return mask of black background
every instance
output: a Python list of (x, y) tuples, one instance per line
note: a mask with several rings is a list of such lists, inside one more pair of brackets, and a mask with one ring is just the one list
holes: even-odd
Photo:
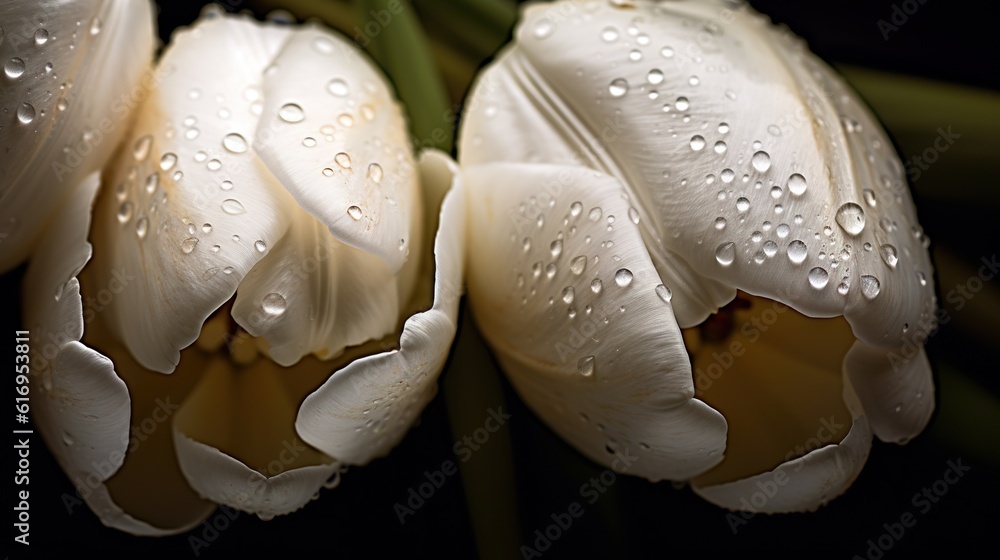
[[(996, 551), (1000, 496), (998, 465), (977, 461), (935, 428), (940, 411), (927, 431), (905, 447), (875, 443), (866, 467), (847, 493), (813, 515), (756, 516), (734, 536), (723, 512), (687, 490), (624, 476), (561, 537), (543, 557), (688, 557), (708, 552), (798, 550), (812, 557), (864, 557), (870, 539), (877, 538), (906, 511), (915, 511), (910, 498), (942, 477), (949, 460), (961, 459), (973, 468), (884, 555), (898, 558), (931, 549), (957, 554), (979, 546)], [(392, 504), (406, 499), (409, 488), (423, 481), (423, 471), (436, 469), (452, 455), (453, 435), (443, 397), (439, 394), (400, 446), (386, 458), (347, 472), (339, 489), (328, 490), (301, 511), (266, 522), (242, 513), (200, 555), (211, 559), (260, 552), (286, 556), (313, 550), (327, 557), (402, 555), (475, 557), (477, 549), (462, 483), (454, 476), (403, 526), (398, 522)], [(891, 17), (893, 1), (851, 0), (803, 2), (760, 0), (750, 3), (805, 38), (813, 50), (826, 60), (928, 77), (985, 88), (1000, 89), (996, 22), (977, 3), (928, 0), (886, 42), (876, 22)], [(193, 558), (189, 534), (157, 539), (139, 538), (108, 529), (84, 506), (64, 507), (65, 497), (76, 494), (36, 434), (31, 453), (31, 552), (42, 558), (89, 551), (115, 556)], [(580, 501), (579, 486), (603, 469), (581, 457), (538, 421), (501, 378), (506, 407), (513, 415), (506, 428), (513, 446), (517, 509), (524, 543), (534, 541), (534, 531), (551, 523), (550, 514), (564, 512), (571, 501)], [(930, 205), (918, 199), (922, 224), (935, 242), (947, 244), (969, 261), (996, 252), (996, 208)], [(946, 327), (927, 344), (932, 359), (948, 358), (995, 397), (999, 394), (994, 349)], [(158, 25), (165, 43), (174, 28), (194, 22), (203, 3), (162, 0)], [(22, 270), (0, 277), (0, 292), (5, 295), (4, 332), (22, 328), (15, 307)], [(458, 345), (475, 349), (481, 342), (465, 320)], [(996, 431), (999, 418), (991, 418), (980, 427), (983, 433)], [(493, 364), (472, 364), (484, 375), (495, 376)], [(516, 548), (495, 551), (498, 557), (521, 557)], [(451, 364), (444, 375), (465, 375), (467, 371)], [(24, 551), (15, 542), (11, 553), (19, 558)], [(0, 354), (13, 360), (13, 348), (4, 348)], [(468, 484), (491, 484), (489, 479), (464, 481)], [(470, 464), (491, 458), (474, 454)], [(193, 535), (206, 538), (201, 527)]]

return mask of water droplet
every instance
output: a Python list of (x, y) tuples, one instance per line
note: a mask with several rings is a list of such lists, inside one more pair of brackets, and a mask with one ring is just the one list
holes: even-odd
[(808, 272), (808, 280), (811, 286), (816, 289), (821, 289), (825, 287), (829, 280), (829, 275), (827, 271), (820, 267), (815, 267)]
[(313, 48), (318, 52), (322, 54), (328, 54), (332, 53), (334, 49), (334, 45), (328, 38), (324, 37), (318, 37), (314, 39), (312, 44)]
[(347, 208), (347, 214), (354, 220), (360, 220), (363, 216), (363, 212), (360, 207), (353, 205)]
[(222, 202), (221, 208), (228, 214), (233, 215), (238, 215), (246, 213), (246, 208), (238, 200), (232, 199), (227, 199)]
[(769, 240), (764, 243), (763, 248), (764, 253), (768, 257), (773, 257), (777, 253), (778, 247), (774, 241)]
[(352, 164), (350, 156), (344, 152), (340, 152), (335, 155), (334, 159), (337, 164), (344, 169), (350, 169)]
[(167, 152), (161, 158), (160, 162), (160, 166), (161, 170), (166, 171), (170, 170), (176, 163), (178, 159), (176, 154)]
[(571, 272), (575, 275), (581, 275), (585, 270), (588, 260), (586, 256), (578, 256), (571, 261), (570, 268)]
[(236, 154), (246, 153), (248, 147), (247, 142), (243, 136), (237, 133), (230, 133), (225, 136), (223, 140), (223, 146), (229, 151)]
[(595, 222), (601, 219), (603, 213), (600, 207), (594, 207), (589, 211), (588, 216), (590, 220)]
[(302, 145), (306, 147), (315, 147), (317, 143), (317, 142), (314, 138), (310, 137), (305, 137), (302, 142)]
[(690, 106), (689, 101), (686, 97), (678, 97), (675, 102), (675, 106), (678, 111), (684, 111), (688, 110)]
[(145, 183), (145, 191), (149, 194), (153, 194), (156, 190), (159, 185), (159, 175), (154, 172), (147, 176)]
[(536, 38), (541, 39), (549, 37), (552, 33), (554, 29), (554, 25), (550, 19), (543, 17), (536, 22), (533, 30), (533, 34)]
[(256, 240), (254, 244), (255, 249), (259, 252), (262, 253), (266, 251), (267, 247), (266, 243), (262, 240)]
[(638, 224), (640, 220), (640, 216), (636, 208), (630, 206), (628, 213), (629, 218), (634, 224)]
[(530, 251), (531, 245), (531, 240), (529, 237), (525, 237), (522, 242), (522, 247), (524, 252), (526, 253)]
[(550, 244), (550, 253), (554, 259), (559, 257), (562, 251), (563, 243), (561, 239), (557, 239)]
[(228, 180), (224, 180), (220, 185), (220, 187), (223, 191), (227, 191), (231, 190), (234, 186), (232, 182)]
[(13, 57), (5, 64), (5, 73), (10, 78), (17, 78), (23, 74), (25, 70), (25, 63), (21, 58)]
[(221, 161), (217, 159), (211, 159), (206, 165), (209, 170), (213, 171), (217, 171), (221, 169), (222, 165)]
[(17, 113), (17, 119), (23, 124), (30, 124), (34, 119), (36, 114), (35, 109), (30, 103), (22, 103), (18, 106)]
[(632, 272), (628, 269), (623, 268), (616, 271), (615, 276), (615, 281), (618, 286), (623, 288), (629, 286), (632, 282), (634, 277)]
[(783, 193), (783, 189), (779, 186), (776, 185), (771, 188), (770, 194), (772, 198), (776, 199), (780, 198)]
[(870, 189), (863, 189), (863, 196), (866, 203), (869, 207), (877, 207), (877, 201), (875, 197), (874, 191)]
[(200, 129), (192, 127), (185, 131), (185, 138), (189, 140), (193, 140), (197, 138), (200, 134)]
[(48, 30), (41, 28), (36, 30), (33, 36), (35, 44), (40, 46), (44, 44), (48, 41), (49, 35)]
[(262, 300), (262, 307), (265, 313), (274, 316), (280, 316), (286, 311), (287, 303), (284, 297), (274, 292), (266, 294)]
[(620, 97), (624, 95), (628, 92), (629, 87), (627, 81), (622, 78), (617, 78), (612, 81), (609, 85), (609, 91), (612, 97)]
[(863, 209), (857, 203), (849, 202), (841, 206), (838, 210), (836, 216), (837, 223), (848, 233), (852, 235), (857, 235), (865, 228), (865, 217)]
[(880, 251), (882, 258), (887, 265), (894, 268), (897, 264), (898, 260), (898, 255), (896, 247), (890, 244), (885, 244), (881, 246)]
[(349, 87), (344, 79), (336, 78), (327, 83), (327, 88), (328, 92), (337, 97), (346, 97), (349, 93)]
[(655, 287), (655, 292), (658, 297), (665, 303), (669, 303), (672, 297), (672, 291), (668, 287), (663, 284), (660, 284)]
[(698, 76), (690, 76), (688, 82), (691, 87), (696, 86), (700, 84), (700, 80)]
[(353, 126), (354, 120), (352, 116), (345, 113), (338, 116), (338, 123), (345, 128), (349, 128)]
[(614, 27), (609, 27), (603, 28), (601, 35), (602, 40), (609, 43), (612, 42), (617, 41), (620, 36), (618, 30)]
[(557, 266), (553, 263), (549, 263), (545, 268), (545, 274), (548, 279), (552, 279), (557, 271)]
[(916, 275), (921, 286), (925, 286), (927, 285), (927, 281), (926, 276), (923, 272), (917, 270)]
[(724, 266), (727, 266), (733, 263), (735, 259), (735, 244), (732, 242), (726, 242), (721, 244), (717, 247), (715, 255), (718, 263)]
[(795, 264), (800, 264), (806, 259), (808, 252), (806, 244), (800, 240), (792, 240), (787, 247), (786, 252), (790, 261)]
[(190, 254), (195, 248), (199, 242), (198, 238), (191, 237), (183, 240), (180, 245), (181, 249), (184, 254)]
[(142, 217), (137, 221), (136, 226), (136, 233), (139, 239), (144, 239), (148, 231), (148, 220), (146, 217)]
[(752, 164), (755, 170), (762, 173), (767, 171), (770, 168), (771, 162), (769, 154), (763, 151), (758, 151), (752, 155)]
[(68, 432), (64, 432), (62, 437), (64, 445), (71, 446), (75, 443), (72, 437)]
[(127, 223), (131, 219), (133, 212), (133, 206), (131, 202), (126, 201), (122, 203), (119, 207), (117, 214), (118, 221), (123, 224)]
[(89, 31), (91, 35), (96, 35), (100, 33), (102, 26), (102, 20), (98, 17), (94, 17), (91, 22)]
[(660, 53), (664, 58), (671, 58), (675, 55), (674, 49), (668, 46), (664, 46), (666, 47), (661, 48)]
[(805, 192), (807, 188), (806, 179), (801, 174), (795, 173), (790, 176), (787, 182), (786, 186), (794, 195), (799, 196)]
[(203, 281), (207, 281), (216, 276), (221, 269), (217, 267), (210, 267), (204, 271), (201, 277)]
[(653, 69), (648, 72), (647, 77), (648, 82), (653, 85), (657, 85), (663, 82), (664, 78), (663, 72), (659, 69)]
[(715, 229), (719, 230), (723, 230), (726, 226), (727, 222), (725, 218), (720, 216), (716, 218), (714, 223)]
[(378, 184), (381, 182), (383, 175), (383, 170), (381, 166), (377, 163), (371, 163), (368, 167), (367, 175), (374, 183)]
[(578, 360), (577, 366), (578, 372), (582, 375), (586, 377), (592, 376), (595, 370), (595, 356), (586, 356)]
[(736, 205), (737, 209), (740, 213), (748, 212), (750, 206), (750, 201), (745, 197), (741, 197), (737, 199)]
[(643, 56), (642, 52), (637, 49), (633, 49), (629, 54), (629, 60), (635, 62), (642, 60)]
[(726, 143), (722, 141), (718, 141), (714, 146), (714, 151), (719, 154), (721, 154), (725, 153), (727, 149), (727, 145)]
[(304, 112), (300, 106), (294, 103), (288, 103), (279, 108), (279, 117), (286, 122), (291, 123), (297, 123), (302, 121), (305, 117)]
[(593, 293), (598, 294), (603, 290), (603, 284), (601, 280), (596, 277), (591, 283), (590, 288)]
[(575, 291), (572, 286), (568, 286), (563, 289), (561, 297), (565, 304), (569, 304), (573, 302), (575, 295)]
[(879, 295), (880, 291), (880, 281), (875, 276), (865, 275), (861, 277), (861, 286), (862, 294), (869, 300), (873, 299)]
[(732, 169), (726, 168), (721, 172), (720, 177), (724, 183), (731, 183), (735, 177), (735, 173)]
[(696, 151), (700, 151), (705, 147), (706, 143), (705, 139), (700, 135), (696, 135), (691, 138), (690, 142), (690, 146), (692, 150)]

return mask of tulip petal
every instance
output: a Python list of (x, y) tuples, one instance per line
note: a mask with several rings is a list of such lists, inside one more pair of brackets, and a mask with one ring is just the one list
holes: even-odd
[(3, 33), (0, 37), (0, 61), (4, 63), (2, 104), (5, 123), (0, 128), (0, 151), (3, 155), (0, 176), (0, 274), (22, 262), (49, 223), (57, 206), (89, 173), (102, 167), (126, 131), (131, 112), (123, 100), (141, 87), (140, 80), (149, 67), (153, 53), (153, 17), (150, 2), (116, 2), (96, 0), (59, 1), (47, 0), (35, 2), (9, 2), (4, 5)]
[(39, 354), (32, 356), (32, 369), (40, 380), (37, 398), (33, 400), (33, 417), (49, 448), (80, 494), (105, 525), (138, 535), (165, 535), (185, 530), (198, 523), (212, 508), (175, 527), (157, 527), (131, 516), (122, 509), (108, 491), (109, 480), (121, 469), (129, 444), (130, 420), (130, 395), (125, 383), (116, 375), (113, 363), (105, 356), (79, 342), (85, 325), (79, 282), (76, 277), (89, 259), (91, 248), (86, 240), (90, 222), (91, 206), (99, 185), (99, 174), (93, 173), (74, 189), (53, 215), (53, 227), (42, 240), (26, 274), (25, 283), (25, 314), (31, 332), (32, 346)]
[[(461, 179), (457, 177), (454, 164), (442, 165), (444, 156), (432, 152), (421, 159), (420, 167), (424, 184), (442, 182), (453, 184), (440, 208), (440, 227), (434, 241), (435, 268), (434, 299), (431, 309), (412, 315), (405, 323), (399, 342), (399, 349), (358, 359), (336, 372), (301, 404), (295, 425), (296, 430), (303, 440), (344, 464), (360, 465), (387, 454), (403, 437), (416, 418), (437, 391), (436, 380), (444, 365), (456, 330), (465, 252), (465, 201)], [(436, 186), (427, 185), (425, 189), (438, 190)]]
[[(107, 314), (111, 328), (144, 367), (168, 374), (178, 363), (180, 351), (196, 339), (206, 318), (233, 295), (240, 281), (286, 231), (290, 216), (278, 209), (295, 204), (250, 150), (257, 121), (256, 111), (263, 71), (289, 34), (287, 28), (257, 24), (235, 17), (203, 20), (192, 29), (177, 32), (156, 69), (160, 82), (143, 105), (137, 122), (110, 175), (116, 188), (101, 198), (95, 217), (96, 244), (105, 253), (97, 270), (99, 284), (106, 285), (116, 277), (129, 279), (124, 291), (111, 302)], [(213, 57), (213, 64), (205, 64), (205, 56)]]
[[(338, 241), (321, 222), (300, 209), (295, 209), (292, 224), (289, 230), (240, 284), (232, 311), (233, 317), (249, 334), (267, 339), (270, 359), (289, 367), (311, 352), (324, 359), (340, 355), (345, 348), (383, 337), (397, 329), (401, 304), (408, 298), (413, 286), (413, 275), (404, 280), (393, 274), (383, 259)], [(420, 261), (415, 256), (403, 267), (415, 270)]]
[(338, 240), (384, 259), (395, 274), (407, 260), (408, 248), (420, 244), (412, 238), (411, 220), (419, 214), (419, 193), (415, 166), (410, 151), (405, 118), (384, 78), (357, 47), (339, 36), (314, 27), (292, 35), (265, 74), (263, 111), (256, 134), (259, 140), (254, 147), (266, 165), (305, 210), (326, 226)]
[(187, 480), (198, 493), (207, 499), (267, 518), (295, 511), (308, 502), (340, 465), (303, 444), (295, 434), (293, 426), (297, 402), (293, 402), (281, 381), (282, 376), (299, 375), (299, 371), (287, 371), (263, 359), (238, 371), (225, 360), (216, 360), (205, 371), (194, 390), (185, 401), (174, 423), (174, 441), (180, 466)]
[(883, 441), (903, 444), (922, 432), (929, 422), (935, 407), (935, 390), (931, 368), (923, 348), (911, 345), (892, 350), (873, 347), (858, 340), (847, 354), (844, 365), (846, 373), (869, 417), (875, 434)]
[(470, 192), (470, 243), (469, 292), (480, 326), (521, 396), (552, 428), (595, 461), (621, 469), (621, 454), (638, 456), (627, 472), (653, 479), (682, 479), (692, 477), (721, 461), (727, 421), (699, 399), (695, 399), (690, 364), (672, 311), (670, 286), (664, 286), (645, 249), (634, 212), (619, 180), (583, 167), (529, 164), (488, 164), (463, 169)]
[(784, 513), (814, 511), (845, 492), (859, 474), (867, 459), (871, 445), (871, 429), (865, 415), (855, 417), (848, 434), (840, 443), (828, 445), (810, 452), (806, 455), (783, 463), (771, 471), (737, 481), (709, 486), (693, 485), (694, 491), (710, 502), (731, 510), (740, 510), (755, 513)]
[[(926, 239), (918, 224), (901, 165), (877, 121), (843, 82), (788, 32), (774, 27), (743, 4), (733, 7), (707, 2), (660, 3), (637, 1), (624, 6), (601, 2), (582, 5), (564, 1), (527, 8), (513, 47), (492, 66), (475, 91), (461, 150), (463, 164), (503, 161), (565, 162), (567, 157), (620, 179), (639, 212), (652, 218), (643, 222), (643, 238), (655, 261), (681, 260), (704, 279), (784, 302), (813, 317), (847, 316), (857, 337), (874, 346), (896, 348), (905, 340), (916, 342), (914, 326), (932, 324), (935, 304)], [(505, 75), (522, 92), (500, 104), (480, 103), (481, 91), (499, 83), (500, 95), (512, 88), (489, 74)], [(519, 135), (518, 142), (482, 142), (500, 132)], [(705, 303), (703, 315), (716, 311), (710, 298), (691, 298)], [(497, 125), (487, 125), (491, 113)], [(674, 292), (683, 301), (684, 289)]]

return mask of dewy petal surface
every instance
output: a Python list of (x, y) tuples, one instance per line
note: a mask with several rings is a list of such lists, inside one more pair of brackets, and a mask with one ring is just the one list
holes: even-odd
[(130, 443), (129, 439), (131, 412), (129, 390), (117, 374), (111, 360), (80, 342), (85, 324), (94, 320), (93, 309), (84, 314), (77, 275), (89, 259), (91, 248), (87, 240), (92, 202), (99, 185), (98, 173), (92, 173), (81, 183), (54, 213), (53, 226), (47, 233), (28, 269), (25, 281), (26, 320), (32, 333), (33, 346), (39, 353), (31, 357), (33, 370), (40, 376), (39, 395), (34, 402), (34, 418), (51, 451), (80, 494), (105, 525), (139, 535), (163, 535), (185, 530), (201, 521), (212, 509), (204, 508), (176, 526), (157, 526), (136, 518), (125, 511), (109, 492), (109, 479), (119, 472)]
[(3, 18), (0, 51), (2, 93), (0, 100), (5, 121), (0, 130), (0, 274), (22, 262), (50, 221), (55, 209), (86, 176), (103, 165), (127, 130), (135, 106), (130, 100), (145, 91), (154, 48), (154, 26), (150, 1), (119, 2), (98, 0), (57, 1), (43, 0), (28, 2), (4, 1), (0, 7)]
[(444, 365), (457, 328), (458, 303), (461, 296), (465, 257), (465, 191), (454, 165), (445, 155), (430, 151), (422, 156), (419, 166), (429, 208), (433, 208), (437, 193), (452, 185), (440, 207), (440, 226), (434, 239), (434, 294), (431, 308), (413, 315), (405, 322), (399, 342), (399, 349), (360, 358), (334, 373), (321, 387), (307, 397), (299, 409), (295, 425), (297, 433), (309, 444), (345, 464), (362, 465), (386, 454), (401, 440), (416, 418), (437, 391), (436, 380)]
[[(179, 351), (195, 340), (206, 318), (239, 290), (232, 315), (243, 328), (270, 343), (272, 359), (291, 366), (307, 354), (333, 357), (349, 346), (382, 336), (396, 328), (401, 302), (409, 298), (417, 270), (422, 226), (417, 184), (405, 137), (405, 124), (383, 81), (357, 53), (338, 61), (315, 52), (318, 44), (333, 46), (333, 35), (310, 28), (298, 30), (239, 17), (216, 17), (200, 20), (192, 29), (178, 32), (158, 68), (161, 84), (143, 107), (138, 125), (115, 163), (115, 196), (103, 198), (99, 213), (102, 247), (114, 248), (107, 273), (126, 268), (136, 269), (138, 280), (111, 306), (112, 326), (143, 366), (162, 372), (172, 371), (180, 357)], [(357, 145), (357, 167), (341, 158), (338, 176), (356, 185), (361, 197), (340, 207), (345, 220), (334, 238), (327, 227), (298, 204), (308, 198), (307, 211), (332, 203), (315, 193), (296, 201), (299, 185), (312, 184), (303, 174), (315, 175), (329, 194), (343, 190), (323, 171), (325, 164), (337, 166), (330, 141), (346, 152)], [(357, 108), (357, 130), (348, 134), (342, 123), (325, 138), (324, 131), (337, 117), (324, 102), (334, 100), (322, 71), (332, 76), (358, 74), (358, 101), (370, 98), (372, 104)], [(309, 160), (313, 153), (329, 155), (328, 163)], [(205, 53), (213, 53), (213, 63), (205, 64)], [(361, 206), (383, 209), (370, 214)], [(364, 196), (379, 203), (362, 204)], [(417, 249), (409, 259), (411, 242)]]
[[(614, 176), (622, 182), (639, 216), (643, 241), (666, 284), (673, 268), (672, 290), (681, 326), (695, 325), (733, 297), (732, 287), (783, 302), (812, 317), (845, 316), (861, 344), (900, 355), (921, 344), (934, 323), (935, 299), (927, 239), (919, 225), (901, 166), (882, 128), (856, 95), (791, 33), (775, 27), (744, 4), (717, 2), (594, 1), (537, 4), (525, 9), (515, 40), (480, 77), (471, 98), (459, 148), (463, 167), (495, 162), (535, 162), (572, 163)], [(912, 418), (926, 420), (933, 408), (933, 400), (916, 398), (912, 389), (902, 407), (913, 409)], [(903, 432), (881, 429), (878, 417), (870, 418), (876, 433), (898, 440), (918, 432), (922, 422), (912, 420)], [(868, 407), (877, 400), (864, 394), (868, 384), (857, 382), (859, 397)], [(851, 376), (877, 375), (859, 370)]]
[(577, 166), (503, 163), (468, 167), (463, 170), (470, 189), (469, 218), (470, 240), (469, 294), (478, 322), (520, 395), (557, 432), (594, 460), (619, 469), (625, 467), (620, 456), (630, 457), (626, 471), (655, 480), (689, 478), (720, 462), (725, 444), (726, 420), (694, 395), (690, 365), (671, 306), (671, 286), (664, 285), (643, 244), (631, 202), (616, 178)]

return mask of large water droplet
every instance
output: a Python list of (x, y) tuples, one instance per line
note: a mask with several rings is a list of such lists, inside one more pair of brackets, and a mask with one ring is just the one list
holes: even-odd
[(133, 206), (131, 202), (125, 201), (120, 205), (117, 213), (117, 217), (120, 223), (124, 224), (128, 222), (131, 218), (133, 213)]
[(575, 289), (571, 286), (566, 286), (562, 292), (561, 297), (565, 304), (569, 304), (573, 302), (575, 295)]
[(800, 196), (807, 190), (807, 184), (805, 179), (801, 174), (795, 173), (790, 176), (786, 185), (793, 195)]
[(696, 135), (691, 138), (690, 142), (690, 146), (692, 150), (696, 151), (700, 151), (705, 147), (706, 143), (705, 139), (700, 135)]
[(288, 103), (279, 108), (279, 117), (286, 122), (291, 123), (297, 123), (302, 121), (305, 117), (304, 112), (300, 106), (294, 103)]
[(880, 251), (882, 258), (887, 265), (894, 268), (897, 264), (898, 260), (898, 255), (896, 247), (890, 244), (885, 244), (881, 246)]
[(176, 164), (178, 159), (176, 154), (167, 152), (161, 158), (160, 162), (160, 166), (161, 170), (166, 171), (170, 170)]
[(42, 45), (46, 43), (49, 38), (49, 34), (47, 30), (43, 28), (39, 28), (41, 29), (36, 30), (33, 36), (36, 45)]
[(750, 201), (745, 197), (741, 197), (737, 199), (736, 205), (737, 209), (740, 213), (748, 212), (750, 206)]
[(259, 252), (262, 253), (266, 251), (267, 249), (267, 243), (262, 240), (256, 240), (254, 244), (254, 248)]
[(581, 275), (585, 271), (588, 260), (586, 256), (578, 256), (571, 261), (570, 268), (571, 272), (575, 275)]
[(139, 239), (144, 239), (148, 231), (148, 219), (145, 217), (141, 217), (136, 224), (136, 233)]
[(848, 233), (852, 235), (857, 235), (865, 228), (865, 217), (863, 209), (857, 203), (849, 202), (841, 206), (837, 211), (836, 218), (837, 223)]
[(633, 279), (633, 274), (629, 269), (623, 268), (616, 271), (615, 276), (615, 281), (618, 286), (623, 288), (628, 286), (632, 283)]
[(563, 243), (561, 239), (557, 239), (550, 244), (550, 253), (554, 259), (559, 257), (562, 251)]
[(262, 307), (265, 313), (274, 316), (279, 316), (285, 312), (287, 307), (287, 303), (284, 297), (274, 292), (266, 294), (262, 300)]
[(23, 124), (30, 124), (34, 120), (36, 113), (34, 106), (28, 103), (22, 103), (18, 106), (17, 113), (17, 119)]
[(10, 78), (17, 78), (23, 74), (25, 70), (25, 62), (20, 58), (14, 57), (9, 59), (4, 68), (6, 75)]
[(181, 249), (184, 254), (191, 254), (199, 242), (199, 238), (190, 237), (183, 240), (180, 245)]
[(653, 69), (648, 72), (647, 77), (648, 82), (653, 85), (657, 85), (663, 82), (664, 78), (663, 72), (659, 69)]
[(339, 97), (346, 97), (349, 93), (349, 87), (344, 79), (336, 78), (327, 83), (327, 90), (333, 95)]
[(154, 172), (147, 176), (145, 183), (145, 191), (149, 194), (153, 194), (156, 190), (159, 185), (159, 175)]
[(825, 287), (829, 280), (829, 274), (824, 268), (816, 267), (809, 271), (808, 276), (808, 280), (811, 286), (816, 289), (821, 289)]
[(602, 291), (603, 287), (603, 283), (600, 279), (596, 278), (591, 282), (591, 290), (593, 293), (598, 294)]
[(724, 266), (727, 266), (733, 263), (735, 259), (735, 244), (732, 242), (726, 242), (719, 245), (716, 250), (715, 256), (718, 263)]
[(227, 214), (234, 215), (238, 215), (242, 214), (246, 212), (246, 208), (238, 200), (232, 199), (227, 199), (222, 202), (222, 208)]
[(335, 155), (334, 159), (337, 164), (344, 169), (350, 169), (352, 164), (350, 156), (344, 152), (340, 152)]
[(623, 96), (627, 93), (629, 88), (628, 84), (626, 80), (622, 78), (617, 78), (612, 81), (609, 85), (609, 92), (612, 97), (619, 97)]
[(688, 110), (690, 106), (688, 98), (682, 96), (677, 98), (675, 102), (675, 106), (678, 111), (684, 111)]
[(347, 214), (354, 220), (360, 220), (363, 216), (363, 212), (360, 207), (353, 205), (347, 209)]
[(769, 154), (763, 151), (758, 151), (752, 155), (752, 165), (754, 169), (761, 173), (766, 172), (770, 168), (771, 162)]
[(655, 292), (658, 297), (665, 303), (669, 303), (672, 297), (672, 291), (668, 287), (663, 284), (660, 284), (655, 287)]
[(620, 35), (617, 29), (609, 26), (604, 28), (601, 34), (602, 40), (609, 43), (612, 42), (617, 41)]
[(589, 219), (594, 222), (600, 220), (603, 214), (601, 207), (594, 207), (589, 211), (588, 216)]
[(248, 147), (247, 142), (243, 136), (237, 133), (229, 133), (223, 139), (223, 145), (225, 149), (233, 153), (239, 154), (247, 152)]
[(800, 264), (806, 259), (808, 252), (806, 244), (800, 240), (792, 240), (787, 247), (787, 255), (790, 261), (795, 264)]
[(374, 183), (378, 184), (381, 182), (383, 175), (383, 170), (381, 166), (377, 163), (371, 163), (368, 167), (367, 175)]
[(880, 291), (880, 281), (875, 276), (865, 275), (861, 277), (861, 286), (862, 294), (869, 300), (873, 299), (879, 295)]
[(767, 257), (773, 257), (777, 253), (778, 247), (774, 241), (769, 240), (764, 242), (763, 249), (764, 252)]
[(595, 370), (595, 356), (586, 356), (578, 360), (577, 367), (578, 372), (582, 375), (586, 377), (592, 376)]

